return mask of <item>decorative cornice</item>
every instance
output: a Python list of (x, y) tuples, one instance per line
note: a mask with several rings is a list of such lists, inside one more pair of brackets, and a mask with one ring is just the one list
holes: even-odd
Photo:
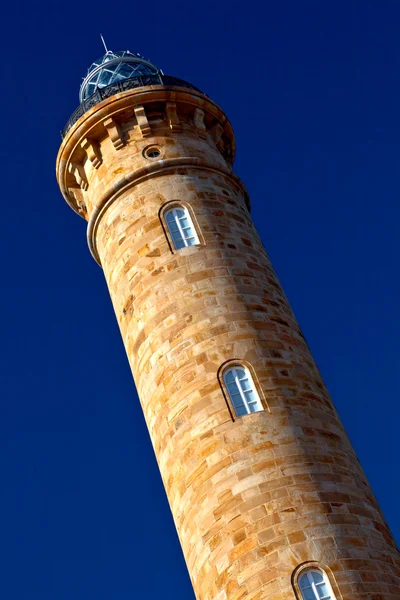
[(68, 174), (73, 174), (75, 181), (74, 185), (85, 191), (89, 185), (83, 164), (85, 154), (96, 170), (102, 162), (101, 151), (97, 141), (107, 132), (116, 150), (122, 148), (125, 144), (118, 121), (130, 111), (138, 126), (143, 138), (152, 135), (152, 125), (146, 114), (146, 104), (163, 103), (170, 131), (178, 131), (181, 126), (178, 110), (179, 106), (193, 106), (193, 125), (199, 136), (205, 138), (208, 134), (227, 161), (228, 166), (232, 165), (235, 149), (235, 139), (229, 120), (219, 107), (207, 97), (197, 90), (174, 86), (162, 86), (158, 85), (138, 88), (119, 93), (97, 104), (83, 114), (67, 133), (62, 143), (57, 157), (56, 172), (59, 185), (64, 198), (76, 213), (83, 215), (69, 191), (70, 186), (67, 182)]

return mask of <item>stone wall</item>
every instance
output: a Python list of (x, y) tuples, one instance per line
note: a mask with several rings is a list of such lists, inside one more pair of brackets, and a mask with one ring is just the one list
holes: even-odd
[[(81, 118), (62, 145), (58, 163), (58, 178), (64, 195), (74, 208), (89, 220), (88, 237), (92, 252), (103, 268), (193, 585), (198, 600), (293, 600), (296, 596), (296, 574), (305, 565), (317, 565), (326, 572), (338, 600), (394, 600), (400, 598), (400, 562), (396, 546), (319, 374), (306, 343), (250, 218), (247, 195), (240, 181), (230, 172), (235, 147), (232, 130), (225, 116), (210, 100), (190, 90), (147, 89), (145, 93), (133, 91), (108, 99)], [(219, 374), (226, 361), (239, 361), (252, 366), (265, 410), (237, 419), (224, 394)], [(163, 208), (174, 201), (190, 207), (201, 244), (175, 251), (168, 237), (162, 215)], [(148, 146), (160, 150), (157, 159), (145, 158)], [(113, 127), (103, 125), (112, 117)]]

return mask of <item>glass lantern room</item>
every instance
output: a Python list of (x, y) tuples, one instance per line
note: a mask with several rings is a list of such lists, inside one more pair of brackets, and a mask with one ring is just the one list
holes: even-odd
[(99, 89), (125, 79), (146, 75), (153, 75), (162, 74), (162, 72), (139, 55), (126, 51), (115, 52), (107, 51), (106, 54), (92, 64), (89, 69), (87, 75), (81, 85), (79, 97), (81, 103), (85, 101)]

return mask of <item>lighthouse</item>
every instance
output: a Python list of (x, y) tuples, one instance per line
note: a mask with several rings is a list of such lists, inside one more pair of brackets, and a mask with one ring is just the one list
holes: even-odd
[(80, 103), (63, 130), (56, 171), (61, 192), (72, 209), (86, 221), (89, 250), (103, 270), (197, 600), (400, 600), (400, 557), (394, 541), (255, 228), (250, 215), (250, 201), (243, 183), (234, 173), (235, 139), (231, 123), (218, 105), (194, 85), (165, 73), (136, 53), (109, 51), (91, 65), (79, 91)]

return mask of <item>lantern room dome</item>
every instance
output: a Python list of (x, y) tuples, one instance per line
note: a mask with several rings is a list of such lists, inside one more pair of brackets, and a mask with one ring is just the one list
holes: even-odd
[(126, 50), (117, 52), (107, 51), (106, 54), (96, 61), (89, 67), (88, 72), (80, 87), (79, 99), (81, 103), (85, 101), (99, 89), (107, 86), (122, 80), (145, 75), (154, 75), (162, 72), (154, 66), (154, 65), (139, 55)]

